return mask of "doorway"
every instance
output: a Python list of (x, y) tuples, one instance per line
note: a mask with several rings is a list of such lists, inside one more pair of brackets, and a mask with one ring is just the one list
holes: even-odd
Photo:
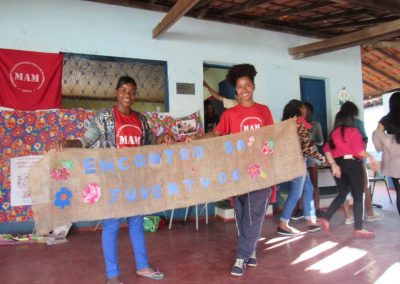
[[(235, 91), (234, 87), (229, 84), (226, 80), (226, 76), (227, 72), (230, 67), (226, 66), (211, 64), (204, 63), (203, 68), (203, 76), (204, 80), (214, 91), (218, 92), (220, 96), (231, 99), (235, 99)], [(224, 111), (223, 103), (219, 100), (213, 97), (209, 91), (205, 86), (203, 92), (204, 104), (204, 114), (205, 130), (212, 130), (211, 127), (207, 126), (206, 122), (211, 120), (206, 117), (206, 108), (211, 104), (214, 111), (219, 119)], [(211, 121), (216, 121), (214, 119)]]
[(327, 138), (327, 116), (326, 101), (326, 97), (325, 80), (321, 79), (300, 78), (300, 83), (301, 99), (303, 102), (307, 102), (313, 105), (314, 111), (312, 119), (318, 121), (321, 125), (322, 130), (325, 142)]

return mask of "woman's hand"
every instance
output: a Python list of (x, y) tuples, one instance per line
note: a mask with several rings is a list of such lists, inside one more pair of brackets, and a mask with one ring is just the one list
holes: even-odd
[(380, 169), (380, 164), (375, 158), (371, 156), (370, 158), (369, 156), (369, 167), (374, 171), (379, 171)]
[(193, 138), (189, 136), (185, 136), (184, 139), (184, 143), (188, 145), (189, 143), (190, 145), (191, 141), (193, 141)]
[(163, 139), (163, 143), (164, 143), (169, 146), (170, 145), (172, 145), (176, 143), (176, 141), (172, 135), (170, 134), (164, 134)]
[(55, 150), (58, 152), (62, 152), (64, 149), (67, 143), (67, 142), (68, 141), (63, 138), (59, 138), (55, 141), (54, 146)]
[(332, 165), (331, 163), (331, 168), (333, 176), (337, 178), (340, 178), (341, 176), (341, 170), (339, 166), (335, 163), (333, 163)]

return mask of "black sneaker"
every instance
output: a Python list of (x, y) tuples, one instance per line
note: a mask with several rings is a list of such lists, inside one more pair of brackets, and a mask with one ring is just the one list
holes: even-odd
[(237, 258), (234, 265), (232, 267), (231, 271), (231, 275), (237, 276), (241, 276), (244, 275), (246, 267), (246, 263), (245, 263), (244, 259), (240, 258)]
[(292, 215), (291, 219), (294, 220), (299, 220), (304, 218), (303, 210), (299, 209)]
[(306, 232), (299, 231), (293, 228), (291, 229), (293, 230), (288, 231), (280, 228), (279, 226), (277, 229), (277, 233), (282, 235), (289, 236), (298, 236), (306, 234), (304, 233)]
[(253, 252), (249, 258), (249, 260), (247, 262), (247, 266), (252, 267), (253, 267), (257, 266), (257, 262), (256, 253), (254, 250)]

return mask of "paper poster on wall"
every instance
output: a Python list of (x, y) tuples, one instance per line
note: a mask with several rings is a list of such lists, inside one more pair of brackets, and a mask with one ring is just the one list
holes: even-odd
[(31, 205), (32, 203), (29, 189), (28, 188), (28, 175), (29, 171), (38, 161), (42, 159), (43, 155), (33, 155), (29, 156), (26, 156), (11, 158), (11, 206), (18, 206)]

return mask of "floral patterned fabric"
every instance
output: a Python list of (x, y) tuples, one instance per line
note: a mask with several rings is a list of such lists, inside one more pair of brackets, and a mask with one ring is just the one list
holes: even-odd
[(93, 116), (94, 112), (81, 109), (70, 110), (62, 109), (56, 110), (34, 111), (0, 111), (0, 223), (9, 222), (23, 222), (32, 220), (32, 215), (31, 206), (10, 206), (11, 181), (10, 176), (10, 158), (29, 155), (40, 155), (46, 153), (58, 136), (63, 136), (67, 139), (73, 139), (82, 136), (90, 121)]
[[(82, 136), (89, 125), (90, 121), (94, 117), (94, 112), (82, 109), (60, 109), (56, 110), (36, 111), (26, 111), (0, 110), (0, 223), (9, 222), (24, 222), (33, 220), (31, 206), (10, 206), (11, 183), (10, 174), (10, 158), (31, 155), (41, 155), (47, 152), (57, 137), (62, 136), (68, 139), (74, 139)], [(186, 117), (180, 118), (175, 118), (170, 115), (163, 113), (144, 112), (150, 127), (156, 136), (166, 132), (173, 134), (177, 140), (182, 140), (183, 136), (179, 133), (178, 126), (179, 121), (191, 120), (195, 122), (195, 132), (197, 136), (203, 134), (203, 129), (200, 117), (200, 112), (196, 112)], [(62, 196), (68, 197), (68, 194), (60, 195), (60, 207), (69, 199)], [(55, 177), (62, 178), (64, 173), (59, 170), (53, 173)]]
[(165, 132), (173, 134), (174, 138), (178, 141), (182, 141), (184, 137), (179, 131), (178, 126), (179, 122), (192, 120), (195, 124), (195, 135), (189, 135), (192, 136), (198, 136), (202, 135), (204, 131), (203, 128), (199, 110), (185, 117), (176, 118), (172, 116), (165, 113), (147, 112), (143, 113), (148, 120), (148, 122), (155, 135), (157, 136)]

